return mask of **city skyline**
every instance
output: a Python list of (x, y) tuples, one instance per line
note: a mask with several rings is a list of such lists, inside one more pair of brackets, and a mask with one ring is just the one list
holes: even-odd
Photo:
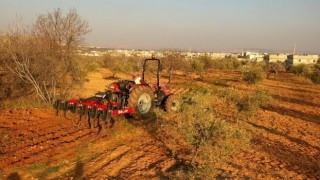
[(0, 0), (0, 31), (4, 32), (17, 16), (22, 17), (24, 23), (31, 24), (39, 14), (45, 14), (59, 7), (65, 13), (72, 8), (76, 9), (79, 15), (88, 21), (92, 31), (86, 36), (87, 45), (100, 46), (110, 48), (145, 49), (177, 49), (214, 52), (241, 49), (260, 49), (279, 52), (292, 52), (294, 42), (297, 46), (297, 53), (313, 53), (320, 54), (320, 23), (317, 19), (320, 15), (319, 9), (320, 1), (314, 0), (301, 1), (297, 0), (273, 0), (265, 1), (243, 0), (228, 0), (224, 1), (212, 0), (203, 0), (199, 1), (191, 0), (178, 0), (174, 1), (164, 0), (141, 0), (137, 1), (129, 0), (115, 1), (117, 0), (71, 1), (56, 0), (58, 1), (40, 0), (21, 1), (15, 0)]

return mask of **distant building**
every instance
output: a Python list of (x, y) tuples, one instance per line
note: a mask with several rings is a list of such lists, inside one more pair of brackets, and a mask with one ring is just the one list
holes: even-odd
[(209, 53), (209, 55), (211, 58), (212, 59), (221, 59), (226, 58), (227, 54), (228, 53)]
[[(191, 59), (199, 57), (208, 55), (208, 54), (207, 53), (199, 52), (183, 52), (180, 54), (186, 58), (184, 59)], [(209, 55), (209, 57), (210, 55), (209, 53)]]
[(83, 56), (87, 56), (96, 57), (101, 56), (104, 54), (102, 52), (94, 51), (83, 52), (79, 50), (77, 51), (78, 53), (79, 54)]
[(254, 60), (258, 62), (260, 62), (264, 60), (264, 54), (262, 54), (258, 52), (246, 52), (245, 51), (244, 56), (245, 59)]
[(270, 63), (279, 62), (286, 62), (288, 58), (288, 55), (286, 54), (268, 54), (270, 55), (266, 55), (265, 58), (266, 62)]
[(303, 54), (305, 55), (288, 55), (288, 63), (292, 65), (307, 64), (316, 64), (319, 58), (319, 56), (317, 55), (309, 55)]

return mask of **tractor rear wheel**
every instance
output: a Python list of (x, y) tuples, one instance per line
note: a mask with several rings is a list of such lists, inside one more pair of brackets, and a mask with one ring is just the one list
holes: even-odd
[(149, 86), (136, 86), (131, 92), (129, 97), (128, 102), (129, 107), (131, 107), (135, 108), (135, 112), (132, 115), (137, 118), (139, 117), (145, 119), (143, 118), (148, 118), (152, 112), (152, 111), (154, 107), (154, 94)]
[(166, 99), (165, 106), (165, 110), (169, 113), (175, 113), (179, 112), (181, 108), (180, 99), (177, 95), (171, 95)]

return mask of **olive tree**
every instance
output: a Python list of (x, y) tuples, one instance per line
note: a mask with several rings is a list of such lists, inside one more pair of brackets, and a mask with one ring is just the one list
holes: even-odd
[(168, 83), (171, 83), (173, 77), (174, 71), (183, 69), (185, 62), (180, 50), (168, 50), (164, 52), (164, 57), (162, 61), (163, 68), (167, 70), (169, 75), (169, 78)]
[(267, 76), (268, 79), (272, 73), (276, 74), (274, 75), (277, 76), (279, 72), (283, 72), (287, 69), (285, 69), (285, 64), (280, 62), (270, 62), (272, 63), (268, 63), (266, 66)]
[(316, 64), (315, 66), (314, 64), (313, 71), (309, 74), (308, 78), (309, 77), (312, 82), (316, 84), (320, 84), (320, 64)]

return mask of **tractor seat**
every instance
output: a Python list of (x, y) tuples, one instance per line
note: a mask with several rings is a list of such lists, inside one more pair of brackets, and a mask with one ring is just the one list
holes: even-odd
[(135, 82), (134, 81), (122, 80), (118, 82), (119, 88), (123, 91), (129, 91), (129, 90), (134, 83), (135, 85)]

